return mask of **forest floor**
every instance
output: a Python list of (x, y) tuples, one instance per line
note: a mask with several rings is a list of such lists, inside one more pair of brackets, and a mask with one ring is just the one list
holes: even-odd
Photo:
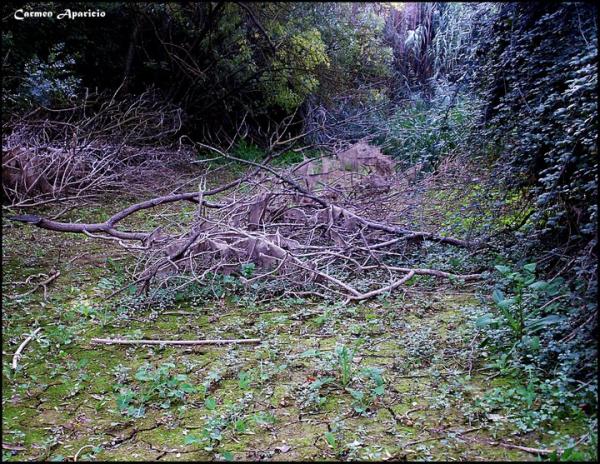
[[(225, 295), (221, 298), (178, 297), (164, 305), (145, 307), (116, 304), (106, 297), (125, 283), (124, 267), (134, 259), (114, 242), (36, 229), (3, 220), (3, 460), (263, 460), (353, 459), (380, 460), (537, 460), (535, 449), (550, 449), (560, 440), (572, 442), (587, 432), (582, 419), (555, 420), (533, 432), (519, 433), (510, 419), (514, 411), (488, 398), (521, 386), (523, 381), (489, 367), (489, 353), (482, 347), (474, 322), (481, 313), (480, 286), (434, 281), (409, 286), (392, 297), (348, 306), (296, 299), (284, 299), (259, 302), (243, 296)], [(170, 340), (224, 338), (261, 338), (260, 345), (184, 347), (91, 345), (93, 337), (156, 338)], [(60, 219), (103, 220), (127, 203), (114, 202), (69, 211)], [(11, 369), (12, 356), (25, 337), (40, 326), (42, 332), (25, 349), (16, 371)], [(41, 273), (51, 275), (56, 270), (61, 274), (44, 289), (26, 278)], [(153, 218), (149, 213), (137, 216), (138, 223), (151, 229)], [(193, 211), (184, 205), (171, 214), (190, 215)], [(43, 211), (47, 216), (61, 211), (60, 206)]]

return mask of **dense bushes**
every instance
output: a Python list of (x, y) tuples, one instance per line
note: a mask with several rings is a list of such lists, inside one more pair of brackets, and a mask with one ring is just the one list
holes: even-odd
[(467, 139), (474, 129), (478, 114), (477, 101), (465, 95), (458, 96), (457, 89), (453, 89), (446, 86), (439, 86), (436, 90), (436, 94), (434, 98), (427, 100), (416, 97), (404, 103), (396, 109), (388, 120), (386, 126), (386, 131), (375, 140), (382, 145), (384, 152), (395, 158), (399, 162), (408, 166), (418, 163), (423, 163), (425, 169), (432, 170), (436, 168), (440, 161), (449, 156), (468, 151)]
[[(597, 345), (595, 339), (597, 324), (597, 121), (597, 32), (595, 6), (583, 4), (508, 3), (501, 5), (491, 20), (480, 24), (483, 31), (475, 74), (480, 78), (475, 83), (485, 103), (485, 123), (478, 136), (497, 147), (486, 156), (494, 165), (494, 177), (499, 188), (525, 190), (532, 206), (528, 219), (507, 235), (498, 282), (507, 297), (495, 292), (497, 319), (481, 319), (490, 343), (494, 345), (503, 368), (513, 369), (543, 385), (552, 386), (563, 408), (595, 410), (597, 403)], [(522, 265), (536, 261), (539, 282), (530, 282), (524, 292), (508, 282), (507, 277), (524, 274)], [(518, 307), (522, 318), (513, 320), (517, 327), (527, 327), (516, 340), (510, 334), (511, 314), (503, 314)]]
[[(270, 120), (276, 122), (309, 104), (309, 95), (327, 99), (367, 84), (384, 88), (390, 54), (380, 33), (386, 12), (369, 5), (284, 3), (191, 2), (179, 4), (106, 3), (102, 5), (106, 18), (82, 21), (39, 20), (17, 21), (13, 18), (15, 4), (3, 4), (3, 69), (4, 103), (8, 111), (21, 111), (40, 103), (49, 106), (60, 106), (94, 88), (137, 94), (152, 86), (161, 91), (169, 100), (187, 112), (186, 128), (189, 133), (214, 136), (221, 128), (230, 136), (244, 118), (249, 127), (248, 137), (258, 139)], [(35, 4), (37, 9), (59, 11), (61, 7), (53, 2)], [(86, 9), (91, 5), (83, 1), (76, 7)]]
[(580, 4), (554, 5), (532, 4), (504, 4), (494, 21), (486, 46), (482, 51), (485, 57), (480, 71), (487, 104), (486, 116), (488, 131), (484, 134), (504, 146), (496, 164), (499, 175), (508, 186), (530, 186), (535, 197), (536, 209), (530, 221), (536, 226), (534, 235), (527, 235), (531, 243), (541, 244), (548, 251), (554, 247), (555, 258), (549, 259), (548, 264), (556, 264), (558, 254), (577, 255), (582, 278), (588, 282), (587, 292), (592, 296), (596, 292), (594, 259), (596, 246), (597, 198), (597, 34), (594, 6)]

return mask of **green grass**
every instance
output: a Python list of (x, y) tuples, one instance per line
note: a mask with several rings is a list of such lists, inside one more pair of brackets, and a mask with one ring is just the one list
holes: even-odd
[[(3, 356), (3, 442), (25, 447), (25, 451), (4, 451), (4, 460), (23, 460), (43, 457), (72, 459), (82, 445), (99, 445), (102, 449), (87, 451), (100, 460), (155, 459), (167, 450), (163, 459), (259, 459), (255, 450), (266, 450), (267, 456), (292, 460), (327, 459), (387, 459), (392, 456), (414, 459), (534, 459), (527, 453), (466, 441), (448, 431), (481, 426), (470, 438), (513, 440), (525, 446), (548, 447), (579, 440), (588, 430), (589, 419), (584, 415), (542, 421), (535, 431), (513, 436), (519, 429), (510, 419), (499, 426), (476, 406), (498, 388), (505, 397), (518, 380), (483, 369), (488, 360), (475, 355), (470, 377), (465, 372), (473, 334), (472, 314), (479, 303), (472, 295), (454, 294), (446, 287), (426, 296), (415, 293), (354, 306), (324, 305), (305, 300), (279, 301), (251, 306), (245, 300), (228, 294), (222, 301), (182, 298), (170, 302), (168, 308), (192, 313), (185, 316), (158, 314), (155, 307), (124, 308), (104, 299), (113, 290), (106, 282), (121, 283), (132, 260), (107, 261), (107, 257), (121, 250), (110, 243), (4, 224), (3, 352), (11, 354), (33, 327), (42, 327), (41, 337), (27, 346), (18, 373), (10, 369), (11, 355)], [(90, 345), (92, 336), (177, 339), (241, 335), (263, 339), (261, 346), (181, 348), (102, 346)], [(38, 291), (21, 300), (7, 297), (29, 288), (14, 283), (54, 265), (61, 269), (61, 276), (49, 287), (47, 302)], [(126, 385), (137, 397), (147, 394), (143, 418), (125, 414), (118, 406), (119, 385)], [(103, 219), (121, 206), (108, 204), (90, 211), (90, 217)], [(514, 410), (510, 402), (495, 401), (493, 415), (506, 416)], [(150, 225), (150, 214), (143, 214), (131, 220), (139, 227)], [(335, 447), (325, 439), (329, 424), (335, 424)], [(316, 314), (305, 320), (296, 316), (308, 308)], [(170, 391), (184, 394), (165, 405)], [(590, 446), (585, 440), (577, 448), (586, 453)], [(157, 375), (157, 369), (169, 365), (165, 375)], [(86, 256), (69, 264), (70, 259), (85, 252)], [(89, 219), (73, 212), (71, 218)], [(423, 446), (409, 444), (424, 439)], [(119, 447), (110, 443), (123, 439)]]

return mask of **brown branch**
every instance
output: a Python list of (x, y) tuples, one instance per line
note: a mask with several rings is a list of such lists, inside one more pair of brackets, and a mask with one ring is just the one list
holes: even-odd
[(288, 177), (282, 175), (272, 168), (268, 166), (239, 158), (226, 153), (214, 147), (197, 142), (198, 145), (213, 151), (228, 159), (250, 165), (267, 171), (305, 196), (316, 202), (325, 208), (330, 208), (339, 210), (343, 215), (353, 218), (370, 229), (379, 230), (398, 235), (405, 235), (405, 240), (420, 239), (449, 244), (462, 247), (469, 247), (477, 244), (456, 238), (440, 236), (429, 232), (415, 231), (370, 220), (364, 218), (343, 207), (336, 206), (324, 199), (313, 194)]
[(371, 298), (380, 294), (392, 291), (412, 278), (415, 274), (415, 272), (411, 270), (407, 275), (400, 279), (385, 287), (383, 287), (373, 291), (358, 295), (349, 297), (348, 300), (351, 301), (359, 301)]
[(180, 345), (184, 346), (195, 345), (214, 345), (237, 344), (254, 344), (261, 343), (261, 339), (234, 339), (200, 340), (138, 340), (116, 339), (112, 339), (92, 338), (90, 343), (97, 344), (106, 344), (110, 345), (115, 344), (138, 345)]
[[(393, 162), (373, 147), (352, 148), (334, 158), (323, 159), (321, 175), (308, 160), (289, 172), (267, 165), (277, 155), (269, 148), (269, 156), (260, 163), (241, 159), (222, 150), (202, 143), (195, 143), (230, 161), (240, 162), (252, 167), (244, 177), (207, 191), (202, 179), (197, 191), (166, 195), (134, 204), (114, 214), (105, 222), (88, 224), (59, 222), (33, 215), (16, 216), (11, 219), (54, 231), (82, 233), (95, 238), (115, 240), (131, 251), (139, 250), (135, 281), (115, 292), (111, 296), (140, 283), (138, 294), (147, 293), (151, 300), (150, 284), (155, 282), (167, 286), (177, 279), (176, 290), (195, 281), (212, 287), (220, 275), (232, 274), (245, 284), (279, 281), (278, 285), (261, 287), (261, 291), (289, 295), (305, 290), (314, 295), (317, 287), (350, 301), (360, 301), (394, 290), (418, 274), (466, 281), (480, 279), (482, 274), (459, 275), (434, 269), (393, 266), (388, 264), (403, 258), (412, 243), (427, 240), (465, 247), (475, 243), (426, 231), (413, 231), (397, 225), (399, 217), (407, 214), (406, 223), (414, 222), (411, 211), (415, 205), (408, 185), (400, 174), (395, 174)], [(200, 205), (189, 222), (180, 224), (179, 217), (165, 226), (170, 235), (163, 234), (160, 227), (151, 232), (116, 230), (119, 223), (136, 212), (178, 201), (189, 201)], [(388, 275), (389, 284), (364, 294), (355, 288), (357, 279), (382, 280), (382, 272)], [(252, 262), (258, 270), (253, 276), (243, 275), (242, 267)], [(220, 204), (206, 201), (208, 196), (227, 191)], [(144, 242), (140, 248), (121, 241), (136, 240)], [(383, 176), (384, 187), (372, 184)], [(171, 232), (172, 226), (179, 227), (179, 232)], [(163, 219), (173, 215), (161, 213)]]
[[(24, 293), (13, 296), (9, 296), (9, 298), (14, 299), (21, 298), (35, 292), (38, 288), (43, 287), (44, 291), (44, 299), (46, 299), (47, 289), (47, 285), (49, 284), (59, 277), (61, 274), (60, 270), (57, 270), (45, 280), (35, 285), (35, 287)], [(29, 283), (29, 277), (25, 283)], [(44, 273), (40, 275), (45, 275)]]

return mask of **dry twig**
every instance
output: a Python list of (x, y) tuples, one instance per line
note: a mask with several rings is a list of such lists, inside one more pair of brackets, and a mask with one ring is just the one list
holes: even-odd
[[(324, 158), (318, 162), (310, 159), (288, 169), (279, 169), (269, 165), (271, 154), (261, 163), (240, 159), (216, 148), (199, 143), (227, 160), (246, 164), (252, 169), (239, 179), (208, 190), (202, 178), (197, 191), (166, 195), (131, 205), (101, 223), (75, 223), (59, 222), (32, 215), (22, 215), (8, 218), (49, 230), (85, 234), (93, 238), (112, 239), (140, 257), (133, 285), (140, 284), (139, 292), (149, 292), (151, 282), (157, 284), (157, 288), (176, 282), (176, 290), (196, 281), (211, 287), (219, 276), (233, 274), (247, 287), (260, 283), (272, 294), (329, 296), (336, 295), (351, 301), (362, 301), (397, 289), (417, 274), (461, 281), (481, 279), (481, 274), (458, 275), (435, 269), (401, 266), (397, 264), (412, 248), (427, 242), (464, 248), (477, 248), (482, 241), (469, 241), (409, 227), (414, 221), (409, 214), (412, 188), (405, 173), (395, 173), (392, 161), (375, 148), (363, 143), (337, 154), (335, 158)], [(151, 232), (119, 229), (121, 222), (137, 212), (179, 202), (193, 202), (199, 207), (188, 223), (169, 224), (171, 233), (160, 227)], [(253, 264), (252, 275), (246, 275), (242, 268)], [(275, 147), (282, 136), (283, 131), (272, 141)], [(219, 195), (219, 202), (209, 201), (210, 197)], [(141, 247), (130, 242), (143, 242)], [(177, 226), (180, 232), (171, 232)]]
[(116, 339), (110, 339), (92, 338), (90, 343), (97, 344), (106, 344), (110, 345), (115, 344), (138, 345), (181, 345), (185, 346), (194, 345), (215, 345), (238, 344), (254, 344), (261, 343), (261, 339), (227, 339), (205, 340), (138, 340)]
[(12, 369), (16, 370), (18, 365), (18, 362), (21, 356), (21, 354), (24, 349), (28, 344), (42, 329), (43, 328), (39, 327), (29, 336), (22, 342), (16, 351), (13, 357), (12, 364)]

